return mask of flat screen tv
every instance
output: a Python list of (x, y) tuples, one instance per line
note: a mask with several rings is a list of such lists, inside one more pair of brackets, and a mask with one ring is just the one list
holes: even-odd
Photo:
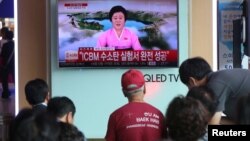
[[(59, 67), (81, 67), (85, 68), (114, 67), (118, 68), (127, 67), (178, 67), (178, 58), (179, 54), (178, 47), (178, 0), (57, 0), (58, 8), (58, 57)], [(123, 45), (119, 43), (116, 45), (97, 45), (101, 36), (108, 30), (113, 30), (113, 26), (109, 16), (111, 8), (119, 5), (126, 9), (126, 18), (124, 28), (119, 36), (117, 32), (113, 35), (117, 37), (114, 41), (122, 41), (126, 42), (129, 40), (134, 43), (133, 37), (131, 35), (125, 36), (125, 29), (137, 37), (137, 40), (141, 47), (140, 49), (131, 47), (132, 48), (116, 48)], [(113, 42), (113, 40), (108, 41)]]

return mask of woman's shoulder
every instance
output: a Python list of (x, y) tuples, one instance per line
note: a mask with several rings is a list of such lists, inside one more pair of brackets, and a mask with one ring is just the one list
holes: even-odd
[(132, 32), (131, 29), (124, 27), (123, 30), (124, 32), (128, 32), (134, 34), (133, 30)]
[(124, 28), (123, 31), (125, 34), (130, 34), (130, 36), (137, 36), (135, 32), (130, 29), (126, 28)]
[(113, 28), (110, 29), (106, 30), (102, 33), (102, 36), (110, 36), (108, 35), (114, 34), (113, 31), (114, 33)]

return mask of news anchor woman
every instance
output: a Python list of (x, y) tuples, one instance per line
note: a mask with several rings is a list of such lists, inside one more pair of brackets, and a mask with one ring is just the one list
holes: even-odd
[(128, 29), (124, 27), (127, 19), (127, 12), (125, 8), (119, 5), (117, 6), (112, 7), (109, 13), (109, 18), (112, 23), (112, 28), (107, 30), (103, 34), (99, 36), (97, 43), (97, 47), (114, 47), (116, 51), (117, 50), (143, 50), (139, 41), (137, 35)]

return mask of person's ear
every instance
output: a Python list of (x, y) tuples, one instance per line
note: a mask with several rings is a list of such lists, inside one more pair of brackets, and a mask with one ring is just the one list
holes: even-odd
[(47, 104), (50, 99), (51, 99), (50, 92), (48, 92), (46, 98), (45, 96), (45, 101)]
[(124, 97), (127, 97), (126, 90), (125, 92), (122, 88), (122, 90)]
[(197, 86), (196, 79), (192, 77), (189, 77), (188, 86), (189, 89), (195, 86)]
[(68, 112), (66, 115), (66, 123), (73, 124), (73, 113), (72, 112)]
[(146, 94), (146, 87), (144, 83), (144, 86), (143, 93)]

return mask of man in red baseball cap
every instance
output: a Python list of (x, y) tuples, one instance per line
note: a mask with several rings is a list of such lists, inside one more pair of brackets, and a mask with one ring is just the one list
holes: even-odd
[(122, 89), (124, 96), (128, 98), (128, 103), (116, 110), (110, 115), (108, 125), (107, 132), (105, 137), (106, 141), (157, 141), (164, 138), (165, 133), (164, 122), (164, 117), (161, 111), (149, 104), (144, 101), (144, 96), (146, 92), (144, 76), (142, 72), (138, 70), (134, 69), (130, 69), (123, 74), (121, 80)]

